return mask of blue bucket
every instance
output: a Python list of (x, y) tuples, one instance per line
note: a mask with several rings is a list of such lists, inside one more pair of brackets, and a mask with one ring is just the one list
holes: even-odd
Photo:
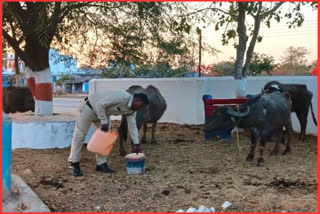
[(144, 174), (145, 170), (146, 160), (145, 154), (141, 153), (137, 154), (136, 153), (132, 153), (125, 156), (125, 157), (127, 164), (127, 170), (128, 174), (133, 175), (140, 174)]
[(2, 168), (3, 188), (6, 188), (10, 193), (11, 191), (11, 153), (12, 147), (11, 149), (12, 131), (12, 121), (10, 117), (7, 114), (3, 113), (2, 122), (2, 164)]

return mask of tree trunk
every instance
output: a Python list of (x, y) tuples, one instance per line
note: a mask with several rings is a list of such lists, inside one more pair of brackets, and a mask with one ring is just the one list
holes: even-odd
[(31, 37), (32, 38), (26, 38), (26, 45), (25, 52), (30, 58), (29, 66), (26, 62), (28, 68), (26, 68), (26, 73), (28, 85), (34, 97), (35, 101), (35, 115), (40, 116), (48, 116), (53, 114), (52, 93), (52, 82), (50, 69), (49, 64), (49, 49), (39, 45), (35, 38)]
[(234, 78), (237, 79), (241, 79), (242, 77), (242, 69), (246, 47), (247, 40), (246, 29), (245, 21), (246, 15), (246, 7), (247, 3), (245, 2), (238, 2), (239, 8), (239, 13), (237, 19), (237, 31), (239, 39), (238, 42), (236, 57), (235, 66), (235, 71)]
[(236, 89), (236, 97), (245, 97), (246, 95), (246, 79), (242, 80), (243, 74), (242, 76), (242, 71), (244, 59), (244, 57), (246, 49), (247, 40), (245, 20), (246, 16), (246, 9), (247, 3), (245, 2), (238, 2), (239, 7), (239, 11), (237, 19), (237, 31), (239, 39), (236, 56), (235, 68), (234, 79), (235, 77)]
[(27, 81), (27, 85), (29, 88), (32, 94), (32, 95), (34, 98), (35, 100), (35, 78), (34, 78), (32, 70), (28, 67), (25, 67), (26, 77)]
[(35, 114), (39, 116), (48, 116), (53, 114), (52, 92), (52, 85), (51, 72), (50, 67), (47, 67), (47, 68), (41, 71), (33, 72), (33, 76), (35, 77)]
[(26, 67), (26, 74), (28, 86), (30, 89), (33, 96), (35, 100), (35, 115), (40, 116), (48, 116), (53, 114), (52, 93), (52, 83), (51, 76), (50, 67), (41, 71), (33, 71), (28, 67)]
[(22, 82), (19, 66), (19, 59), (17, 54), (15, 52), (15, 57), (14, 59), (15, 65), (16, 81), (16, 86), (18, 87), (22, 87)]
[(16, 86), (18, 87), (22, 87), (23, 86), (22, 81), (21, 74), (16, 74)]
[(242, 73), (243, 76), (247, 76), (247, 74), (249, 70), (250, 64), (252, 59), (255, 46), (259, 32), (260, 28), (261, 20), (259, 16), (258, 15), (255, 19), (254, 28), (253, 34), (246, 54), (246, 60)]
[(201, 44), (202, 46), (201, 42), (202, 44), (202, 33), (200, 30), (199, 37), (199, 63), (198, 67), (199, 73), (199, 77), (201, 77), (201, 67), (202, 53), (202, 49)]

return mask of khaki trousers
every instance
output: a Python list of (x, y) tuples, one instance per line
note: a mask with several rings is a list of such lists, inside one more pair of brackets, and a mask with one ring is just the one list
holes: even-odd
[[(68, 161), (73, 163), (78, 162), (80, 161), (81, 157), (81, 151), (85, 138), (92, 123), (94, 123), (93, 124), (96, 130), (97, 129), (101, 126), (100, 121), (97, 117), (97, 116), (94, 112), (85, 102), (86, 101), (82, 101), (79, 108), (80, 112), (80, 116), (75, 125), (71, 147), (70, 154), (68, 160)], [(96, 154), (96, 161), (98, 165), (105, 163), (106, 163), (106, 156), (103, 156)]]

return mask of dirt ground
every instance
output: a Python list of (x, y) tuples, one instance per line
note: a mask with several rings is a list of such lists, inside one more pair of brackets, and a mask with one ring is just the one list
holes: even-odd
[[(147, 157), (147, 172), (143, 175), (127, 175), (125, 160), (119, 154), (117, 146), (108, 159), (109, 165), (118, 172), (112, 175), (95, 172), (95, 159), (93, 154), (88, 152), (83, 147), (81, 165), (84, 173), (83, 177), (73, 177), (67, 161), (69, 149), (50, 149), (42, 150), (18, 149), (13, 152), (13, 173), (20, 175), (49, 207), (52, 211), (67, 212), (94, 211), (111, 212), (174, 212), (180, 209), (186, 209), (202, 205), (215, 207), (218, 212), (224, 211), (229, 212), (317, 212), (317, 138), (309, 135), (305, 143), (298, 143), (296, 134), (293, 138), (292, 152), (288, 155), (269, 156), (268, 154), (273, 146), (273, 141), (267, 144), (264, 167), (257, 167), (256, 162), (250, 163), (245, 161), (249, 145), (249, 137), (245, 134), (241, 134), (241, 153), (239, 154), (237, 145), (235, 141), (205, 141), (201, 126), (180, 125), (160, 123), (156, 134), (159, 145), (143, 144), (142, 148)], [(232, 202), (232, 206), (226, 210), (222, 210), (221, 206), (225, 200)], [(280, 148), (284, 150), (284, 144)]]

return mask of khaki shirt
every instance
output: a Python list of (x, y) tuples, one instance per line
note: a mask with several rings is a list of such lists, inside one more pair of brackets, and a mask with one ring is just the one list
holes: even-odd
[(93, 108), (93, 110), (101, 121), (101, 124), (109, 124), (109, 129), (111, 129), (111, 124), (110, 115), (122, 115), (126, 116), (128, 127), (129, 132), (134, 144), (139, 144), (139, 136), (137, 127), (136, 122), (136, 112), (133, 110), (131, 108), (133, 100), (133, 95), (132, 95), (125, 91), (108, 91), (104, 92), (97, 93), (93, 95), (89, 95), (88, 99)]

